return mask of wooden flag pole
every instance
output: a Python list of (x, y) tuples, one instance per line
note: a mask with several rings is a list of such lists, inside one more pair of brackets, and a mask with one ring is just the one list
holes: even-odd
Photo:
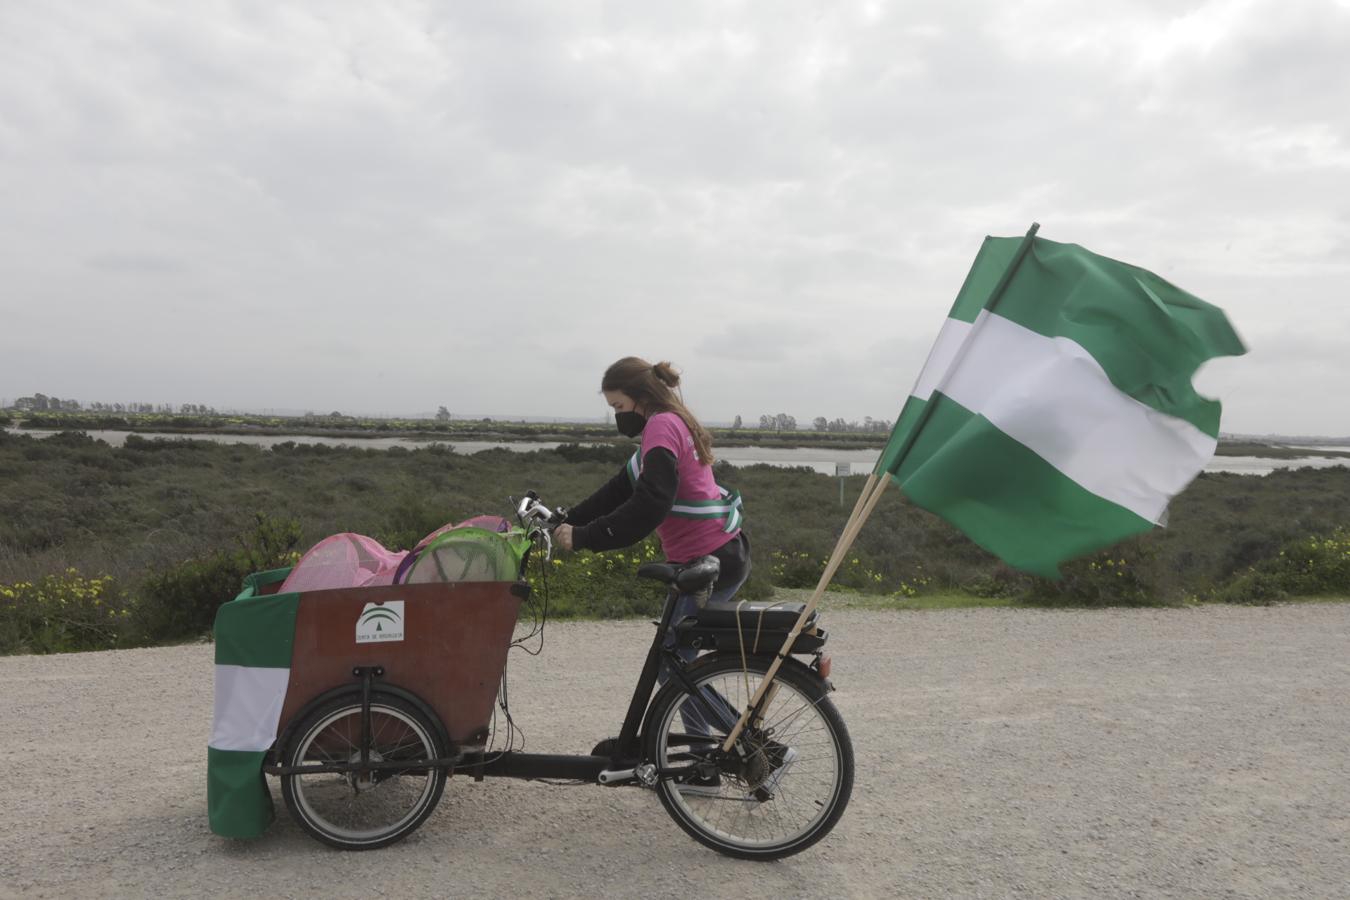
[[(747, 724), (751, 711), (759, 704), (801, 630), (805, 621), (814, 610), (856, 537), (857, 533), (870, 515), (892, 474), (897, 472), (931, 414), (935, 404), (930, 403), (923, 410), (919, 419), (910, 430), (895, 458), (888, 463), (887, 470), (879, 480), (876, 471), (871, 475), (839, 539), (816, 588), (766, 673), (764, 679), (721, 747), (730, 753), (735, 740)], [(1004, 292), (1013, 274), (1032, 247), (1039, 225), (1033, 222), (984, 305), (986, 311), (992, 310)], [(969, 346), (968, 339), (949, 369), (954, 368)]]
[(762, 681), (723, 744), (723, 751), (730, 752), (737, 738), (747, 723), (751, 712), (760, 702), (777, 673), (789, 650), (801, 632), (802, 626), (817, 606), (825, 590), (875, 506), (890, 480), (888, 475), (880, 478), (874, 473), (869, 479), (849, 521), (840, 537), (815, 590), (785, 640), (776, 657), (771, 663)]
[(878, 482), (878, 475), (874, 471), (869, 476), (849, 516), (832, 552), (831, 557), (837, 554), (846, 534), (853, 525)]
[[(1002, 296), (1014, 273), (1030, 251), (1039, 228), (1039, 223), (1033, 222), (1016, 250), (1012, 259), (984, 304), (984, 310), (991, 313)], [(923, 409), (918, 420), (908, 433), (899, 451), (889, 463), (889, 471), (897, 474), (923, 428), (929, 420), (936, 405), (930, 401)], [(958, 367), (968, 351), (972, 341), (968, 337), (947, 369), (947, 375), (936, 385), (935, 392), (940, 391), (950, 378), (950, 373)]]
[(851, 546), (861, 525), (859, 519), (870, 515), (872, 495), (884, 487), (884, 482), (879, 481), (877, 475), (874, 471), (869, 477), (831, 553), (816, 589), (796, 623), (781, 653), (785, 654), (787, 649), (795, 639), (806, 619), (817, 604), (829, 582)]
[[(922, 412), (919, 420), (909, 432), (901, 449), (879, 480), (875, 471), (870, 477), (839, 539), (816, 588), (766, 673), (761, 684), (722, 745), (723, 751), (730, 752), (735, 741), (747, 723), (751, 712), (761, 701), (800, 632), (805, 621), (814, 610), (856, 537), (857, 533), (870, 515), (892, 474), (897, 471), (932, 412), (933, 404), (929, 403)], [(1039, 227), (1034, 221), (983, 307), (990, 311), (1001, 297), (1015, 271), (1030, 250)], [(968, 345), (967, 341), (958, 356), (963, 355)]]

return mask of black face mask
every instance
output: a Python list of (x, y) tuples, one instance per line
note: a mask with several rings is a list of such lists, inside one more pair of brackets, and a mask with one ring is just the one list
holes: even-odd
[(634, 411), (623, 411), (615, 413), (615, 423), (619, 432), (626, 437), (636, 437), (642, 433), (647, 423), (646, 417)]

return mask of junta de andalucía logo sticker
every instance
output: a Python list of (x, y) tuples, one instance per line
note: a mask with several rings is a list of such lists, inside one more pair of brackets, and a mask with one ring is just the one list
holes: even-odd
[(369, 602), (365, 604), (356, 624), (355, 635), (355, 643), (398, 641), (404, 640), (404, 600), (391, 600), (383, 603)]

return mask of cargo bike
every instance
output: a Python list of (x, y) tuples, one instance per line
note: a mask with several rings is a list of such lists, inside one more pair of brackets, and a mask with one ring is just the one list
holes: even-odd
[[(305, 831), (326, 844), (349, 850), (377, 849), (406, 837), (431, 815), (450, 777), (566, 780), (609, 787), (636, 786), (655, 791), (668, 813), (695, 840), (732, 857), (767, 860), (798, 853), (824, 837), (835, 826), (850, 799), (855, 767), (850, 737), (829, 695), (827, 636), (815, 612), (804, 622), (767, 687), (765, 677), (804, 608), (801, 603), (704, 602), (697, 615), (671, 623), (676, 597), (709, 594), (719, 573), (714, 556), (683, 565), (648, 563), (637, 574), (668, 585), (664, 607), (617, 736), (606, 738), (585, 755), (526, 753), (491, 746), (495, 704), (510, 716), (502, 677), (521, 606), (532, 594), (526, 581), (454, 581), (276, 594), (287, 570), (251, 575), (242, 594), (218, 614), (216, 723), (209, 753), (232, 760), (211, 759), (208, 793), (212, 828), (228, 836), (256, 836), (271, 818), (271, 799), (262, 774), (278, 777), (286, 806)], [(256, 651), (263, 634), (283, 637), (292, 619), (278, 612), (269, 626), (257, 612), (268, 605), (293, 609), (293, 632), (283, 675), (271, 666), (272, 691), (253, 703), (251, 750), (226, 747), (224, 722), (248, 689), (222, 682), (222, 660)], [(517, 570), (551, 554), (551, 534), (564, 512), (547, 508), (531, 491), (517, 506), (515, 534), (528, 544)], [(237, 641), (222, 624), (232, 606), (253, 623)], [(689, 665), (676, 653), (677, 646), (705, 651)], [(669, 674), (657, 690), (661, 667)]]

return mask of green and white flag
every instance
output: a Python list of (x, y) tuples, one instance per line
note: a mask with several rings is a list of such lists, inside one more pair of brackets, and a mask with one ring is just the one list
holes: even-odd
[[(215, 698), (213, 727), (208, 746), (208, 811), (210, 825), (214, 833), (229, 837), (254, 837), (260, 835), (273, 817), (271, 797), (261, 770), (266, 752), (275, 740), (289, 679), (299, 594), (292, 593), (251, 597), (253, 586), (249, 585), (240, 597), (219, 607), (215, 622)], [(250, 579), (264, 578), (275, 573), (259, 573)]]
[(1246, 352), (1222, 311), (1145, 270), (1094, 254), (1082, 247), (1035, 238), (1033, 228), (1026, 238), (986, 238), (874, 471), (891, 476), (912, 502), (944, 517), (981, 546), (1019, 569), (1057, 578), (1059, 563), (1163, 524), (1168, 502), (1201, 471), (1216, 449), (1221, 405), (1196, 393), (1190, 378), (1208, 359)]

